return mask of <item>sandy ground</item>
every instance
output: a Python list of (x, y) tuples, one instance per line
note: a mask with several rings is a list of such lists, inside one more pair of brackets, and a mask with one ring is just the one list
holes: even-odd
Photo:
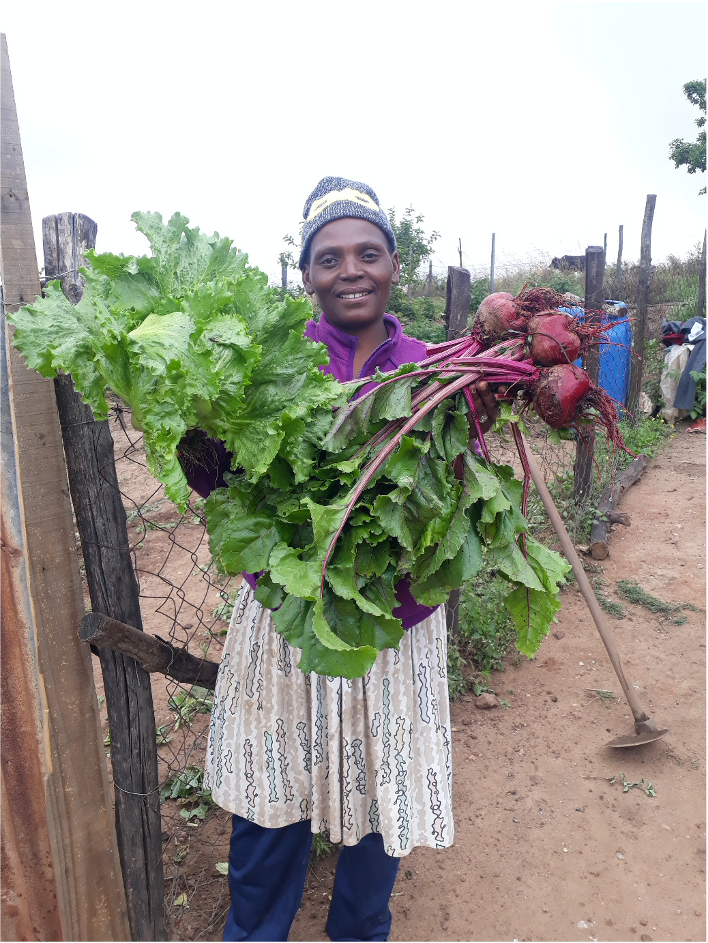
[[(631, 515), (632, 527), (614, 529), (603, 575), (611, 598), (618, 579), (632, 579), (657, 598), (700, 606), (681, 627), (629, 602), (624, 620), (608, 619), (626, 675), (646, 711), (669, 732), (664, 739), (638, 748), (618, 750), (606, 746), (613, 737), (634, 732), (632, 717), (599, 635), (576, 588), (567, 589), (556, 628), (531, 662), (510, 656), (505, 670), (492, 676), (491, 685), (507, 706), (482, 711), (470, 695), (452, 704), (456, 838), (451, 850), (416, 849), (402, 863), (392, 901), (391, 940), (705, 940), (706, 737), (705, 652), (705, 436), (685, 434), (682, 422), (675, 437), (623, 499), (621, 508)], [(303, 905), (291, 933), (291, 940), (326, 940), (324, 924), (335, 862), (332, 856), (312, 869)], [(654, 798), (637, 786), (624, 793), (620, 774), (628, 781), (653, 785)], [(588, 689), (613, 691), (619, 700), (603, 700)]]

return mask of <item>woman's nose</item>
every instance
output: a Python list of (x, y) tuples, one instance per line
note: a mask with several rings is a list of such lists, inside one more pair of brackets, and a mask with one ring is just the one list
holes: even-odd
[(363, 264), (357, 255), (349, 255), (345, 256), (341, 270), (342, 277), (349, 278), (359, 278), (363, 273)]

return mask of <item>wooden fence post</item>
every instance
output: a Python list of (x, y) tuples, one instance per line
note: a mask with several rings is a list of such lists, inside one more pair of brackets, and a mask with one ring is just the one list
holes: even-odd
[(622, 265), (623, 243), (623, 225), (619, 225), (619, 239), (617, 263), (616, 292), (616, 300), (621, 300), (621, 285)]
[(444, 316), (448, 341), (460, 336), (467, 327), (469, 319), (469, 311), (471, 300), (471, 280), (469, 271), (464, 268), (449, 266), (448, 270), (446, 307)]
[[(447, 340), (453, 340), (460, 336), (468, 325), (471, 300), (471, 279), (469, 271), (461, 267), (448, 266), (447, 299), (445, 313), (445, 320), (447, 331)], [(446, 620), (448, 633), (454, 639), (459, 638), (460, 628), (459, 618), (460, 598), (460, 590), (454, 590), (450, 593), (446, 610)]]
[(492, 234), (491, 255), (490, 278), (490, 294), (495, 293), (495, 233)]
[[(584, 303), (586, 324), (601, 323), (604, 300), (603, 286), (605, 250), (603, 246), (588, 246), (586, 250), (585, 298)], [(594, 445), (594, 433), (591, 427), (583, 427), (583, 440), (577, 443), (574, 471), (574, 493), (576, 501), (583, 501), (589, 494), (592, 484)], [(599, 376), (599, 348), (593, 346), (585, 357), (583, 366), (590, 376), (593, 383), (597, 385)]]
[(22, 940), (126, 940), (129, 933), (112, 812), (112, 792), (109, 785), (90, 655), (77, 634), (84, 609), (61, 434), (52, 382), (27, 368), (20, 354), (8, 344), (12, 331), (4, 315), (34, 301), (41, 292), (25, 171), (5, 34), (0, 35), (2, 129), (0, 183), (0, 252), (3, 281), (1, 414), (2, 428), (2, 712), (2, 938)]
[[(164, 941), (164, 884), (155, 717), (149, 675), (135, 660), (103, 648), (100, 652), (110, 729), (117, 835), (133, 941)], [(70, 376), (62, 375), (54, 380), (71, 492), (93, 610), (142, 630), (138, 587), (131, 560), (125, 512), (120, 495), (114, 459), (114, 444), (107, 420), (95, 422), (90, 408), (82, 402)], [(48, 278), (62, 274), (62, 287), (67, 298), (77, 304), (84, 290), (78, 268), (84, 264), (84, 254), (95, 245), (96, 223), (81, 214), (65, 213), (43, 219), (45, 271)]]
[(696, 313), (698, 317), (705, 317), (706, 307), (706, 231), (704, 231), (704, 238), (700, 263), (699, 274), (698, 293)]
[(643, 374), (646, 323), (649, 299), (651, 259), (651, 235), (653, 218), (656, 201), (656, 195), (648, 194), (646, 202), (641, 237), (640, 266), (638, 281), (638, 300), (636, 320), (633, 326), (633, 351), (628, 402), (628, 412), (633, 415), (637, 414)]

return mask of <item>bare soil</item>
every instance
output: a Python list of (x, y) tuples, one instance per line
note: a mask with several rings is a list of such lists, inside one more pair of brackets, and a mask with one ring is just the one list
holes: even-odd
[[(659, 599), (695, 605), (683, 625), (627, 602), (624, 620), (609, 619), (626, 674), (646, 711), (670, 734), (655, 743), (627, 750), (608, 749), (608, 740), (635, 731), (631, 714), (585, 602), (573, 585), (565, 591), (557, 624), (533, 661), (510, 654), (503, 671), (492, 674), (489, 684), (503, 704), (491, 710), (476, 709), (476, 697), (467, 695), (452, 703), (456, 839), (450, 850), (416, 849), (402, 863), (392, 900), (394, 940), (705, 940), (705, 769), (706, 765), (705, 634), (705, 436), (685, 433), (685, 422), (637, 484), (624, 495), (620, 509), (631, 514), (631, 528), (614, 527), (602, 577), (613, 600), (618, 579), (634, 580)], [(139, 516), (129, 523), (139, 572), (145, 629), (218, 661), (223, 623), (212, 617), (223, 593), (236, 587), (219, 584), (200, 570), (210, 559), (203, 528), (192, 514), (182, 521), (148, 475), (126, 436), (114, 428), (122, 493), (152, 510), (144, 514), (154, 525), (142, 531)], [(228, 885), (215, 866), (228, 858), (229, 815), (214, 808), (203, 822), (180, 815), (187, 807), (168, 801), (163, 805), (163, 835), (170, 938), (220, 940), (228, 904)], [(200, 714), (174, 731), (175, 712), (168, 699), (181, 689), (160, 675), (152, 675), (157, 724), (168, 727), (169, 742), (159, 748), (161, 782), (190, 765), (202, 765), (208, 717)], [(324, 929), (337, 852), (312, 862), (303, 904), (291, 932), (291, 941), (327, 940)], [(621, 774), (631, 783), (645, 782), (624, 792)]]

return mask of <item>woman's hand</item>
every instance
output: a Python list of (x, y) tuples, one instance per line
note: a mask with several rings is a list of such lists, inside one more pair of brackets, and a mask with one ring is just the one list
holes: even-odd
[[(495, 395), (486, 381), (483, 380), (471, 387), (471, 394), (479, 422), (482, 433), (485, 433), (491, 429), (499, 414), (499, 405)], [(471, 421), (470, 425), (471, 435), (471, 439), (477, 438), (477, 429)]]

